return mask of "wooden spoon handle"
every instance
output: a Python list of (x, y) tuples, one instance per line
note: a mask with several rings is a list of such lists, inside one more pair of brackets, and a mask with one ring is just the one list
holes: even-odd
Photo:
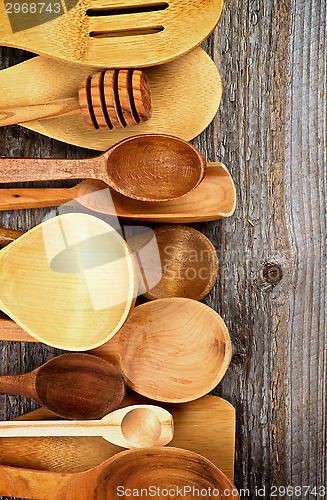
[(79, 102), (77, 98), (66, 98), (68, 99), (63, 99), (44, 104), (31, 105), (27, 106), (12, 108), (0, 109), (0, 126), (4, 126), (26, 122), (30, 121), (69, 115), (79, 113)]
[(13, 230), (14, 229), (0, 227), (0, 245), (7, 245), (25, 233), (25, 231)]
[(36, 188), (0, 189), (0, 210), (11, 210), (57, 206), (72, 201), (78, 194), (74, 187), (72, 188)]
[(58, 160), (50, 158), (45, 159), (33, 158), (0, 158), (0, 183), (26, 182), (33, 181), (80, 179), (84, 177), (93, 178), (92, 175), (96, 171), (93, 167), (93, 162), (97, 163), (95, 159), (62, 159)]
[(65, 480), (65, 478), (69, 478), (68, 473), (57, 473), (32, 470), (27, 469), (3, 466), (0, 466), (0, 495), (5, 496), (23, 498), (32, 498), (38, 500), (54, 500), (58, 498), (59, 488), (61, 491), (61, 486)]
[(34, 400), (40, 404), (41, 403), (35, 390), (35, 386), (36, 370), (26, 374), (9, 375), (0, 377), (0, 394), (4, 394), (19, 395), (28, 397)]

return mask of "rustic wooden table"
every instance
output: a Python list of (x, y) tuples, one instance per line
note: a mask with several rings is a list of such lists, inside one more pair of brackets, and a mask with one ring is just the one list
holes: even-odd
[[(327, 478), (326, 373), (327, 369), (325, 304), (326, 300), (326, 211), (325, 207), (326, 145), (326, 60), (327, 44), (326, 3), (322, 0), (225, 0), (222, 16), (215, 33), (202, 45), (219, 66), (224, 88), (220, 109), (214, 121), (193, 143), (203, 152), (209, 161), (222, 161), (231, 171), (237, 188), (238, 200), (236, 212), (230, 219), (194, 225), (209, 237), (218, 251), (220, 266), (217, 283), (205, 302), (220, 313), (230, 329), (234, 353), (229, 370), (214, 394), (224, 397), (236, 407), (237, 421), (235, 485), (250, 491), (241, 498), (327, 498)], [(94, 152), (67, 145), (33, 133), (18, 125), (1, 129), (0, 154), (6, 156), (92, 157)], [(61, 352), (55, 349), (34, 344), (2, 342), (0, 346), (0, 374), (26, 372)], [(40, 222), (49, 209), (5, 212), (0, 214), (2, 226), (26, 230)], [(0, 419), (9, 419), (37, 407), (29, 400), (12, 396), (1, 396)], [(21, 51), (1, 48), (1, 69), (24, 60), (30, 56)]]

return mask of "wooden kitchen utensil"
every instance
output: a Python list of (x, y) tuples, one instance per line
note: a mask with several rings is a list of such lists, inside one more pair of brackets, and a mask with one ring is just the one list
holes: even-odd
[(235, 487), (219, 469), (202, 456), (192, 452), (177, 448), (169, 447), (155, 447), (133, 450), (126, 450), (116, 455), (100, 465), (88, 471), (77, 473), (62, 473), (38, 471), (0, 466), (0, 494), (10, 496), (48, 500), (60, 500), (66, 498), (70, 500), (104, 500), (115, 498), (118, 492), (124, 494), (125, 490), (128, 495), (132, 490), (142, 491), (152, 491), (156, 494), (155, 498), (159, 500), (167, 498), (166, 490), (173, 489), (175, 497), (177, 490), (184, 492), (184, 487), (190, 487), (185, 492), (185, 498), (196, 498), (192, 493), (192, 487), (199, 491), (206, 489), (209, 493), (200, 496), (207, 499), (214, 498), (221, 500), (240, 500)]
[[(219, 383), (228, 368), (231, 357), (231, 343), (227, 328), (221, 317), (211, 308), (200, 302), (191, 299), (175, 298), (160, 299), (137, 306), (121, 328), (110, 341), (89, 352), (106, 360), (115, 365), (123, 374), (126, 384), (136, 392), (154, 400), (175, 403), (190, 401), (200, 397), (209, 392)], [(5, 340), (33, 341), (22, 331), (8, 320), (0, 319), (0, 339)]]
[[(219, 19), (223, 4), (223, 0), (202, 0), (190, 3), (182, 0), (171, 0), (167, 2), (159, 2), (151, 0), (144, 0), (137, 6), (133, 0), (122, 0), (118, 6), (98, 0), (89, 0), (82, 3), (78, 2), (76, 6), (62, 15), (48, 22), (25, 29), (24, 25), (16, 27), (17, 23), (14, 13), (6, 13), (7, 4), (1, 2), (0, 15), (1, 26), (0, 37), (0, 45), (22, 49), (79, 64), (103, 68), (132, 67), (139, 67), (155, 65), (171, 60), (189, 51), (203, 42), (215, 27)], [(29, 12), (29, 17), (39, 19), (39, 10), (34, 14)], [(22, 10), (20, 19), (27, 19)]]
[[(216, 396), (207, 395), (194, 401), (176, 404), (160, 403), (161, 406), (172, 414), (174, 423), (174, 436), (168, 446), (181, 448), (198, 453), (212, 462), (232, 481), (234, 480), (235, 426), (235, 409), (228, 401)], [(0, 464), (9, 466), (63, 472), (78, 472), (92, 468), (100, 464), (123, 449), (99, 437), (58, 437), (20, 438), (0, 438)], [(58, 418), (52, 413), (44, 408), (41, 408), (21, 416), (16, 420), (50, 420)], [(125, 397), (120, 406), (141, 405), (154, 404), (150, 400), (130, 391)]]
[(125, 196), (144, 201), (162, 201), (180, 197), (193, 189), (202, 181), (206, 164), (205, 159), (199, 151), (189, 143), (176, 137), (158, 134), (147, 134), (129, 138), (117, 144), (104, 153), (94, 158), (80, 159), (69, 159), (59, 160), (55, 159), (13, 158), (0, 158), (0, 182), (14, 182), (88, 178), (101, 180), (117, 191)]
[(107, 341), (121, 327), (135, 302), (137, 281), (133, 259), (125, 242), (118, 233), (102, 220), (86, 214), (74, 213), (52, 218), (35, 227), (0, 251), (1, 309), (37, 340), (61, 349), (72, 350), (86, 350)]
[[(0, 210), (10, 210), (24, 208), (35, 208), (61, 205), (75, 199), (81, 205), (87, 208), (101, 213), (145, 221), (177, 223), (196, 222), (219, 219), (231, 216), (234, 212), (236, 204), (236, 192), (232, 178), (226, 167), (220, 163), (208, 163), (203, 181), (192, 191), (180, 198), (159, 203), (153, 202), (144, 202), (125, 197), (110, 189), (101, 181), (84, 180), (72, 188), (17, 188), (0, 190)], [(3, 229), (2, 236), (2, 242), (12, 238), (13, 233), (7, 235)]]
[(211, 242), (205, 235), (193, 228), (180, 225), (167, 225), (154, 228), (154, 235), (157, 243), (156, 254), (159, 250), (161, 265), (160, 270), (155, 263), (153, 252), (153, 247), (145, 246), (142, 262), (147, 263), (147, 278), (152, 277), (151, 282), (158, 283), (150, 289), (147, 280), (146, 284), (146, 291), (142, 294), (151, 300), (169, 297), (185, 297), (200, 301), (210, 292), (217, 278), (218, 266), (218, 258), (214, 247)]
[[(150, 120), (138, 124), (138, 126), (109, 130), (91, 130), (87, 128), (81, 114), (23, 123), (25, 127), (58, 140), (79, 146), (99, 151), (104, 151), (121, 140), (140, 133), (159, 133), (175, 135), (186, 140), (191, 140), (203, 131), (213, 119), (218, 109), (222, 94), (221, 79), (216, 65), (200, 47), (174, 61), (161, 65), (143, 69), (149, 81), (153, 106), (153, 114)], [(97, 71), (88, 67), (71, 64), (44, 57), (36, 57), (4, 70), (0, 71), (0, 108), (8, 108), (8, 102), (13, 108), (39, 104), (46, 104), (52, 101), (77, 97), (80, 81)]]
[(103, 360), (87, 354), (77, 353), (70, 353), (55, 357), (31, 372), (27, 374), (0, 376), (0, 394), (16, 394), (26, 396), (63, 418), (77, 420), (95, 419), (103, 417), (118, 407), (125, 395), (125, 384), (119, 371), (111, 364)]
[(74, 97), (50, 102), (46, 104), (37, 104), (14, 108), (0, 109), (0, 126), (4, 126), (36, 120), (81, 113), (86, 126), (91, 129), (115, 129), (137, 124), (148, 120), (152, 114), (151, 93), (147, 78), (144, 72), (140, 70), (133, 70), (124, 69), (120, 70), (108, 70), (87, 77), (80, 82), (78, 97)]
[(99, 420), (63, 420), (27, 421), (23, 424), (19, 421), (0, 421), (0, 437), (33, 437), (56, 436), (99, 436), (114, 444), (127, 448), (138, 448), (152, 446), (163, 446), (172, 440), (173, 434), (173, 420), (171, 414), (167, 411), (157, 406), (151, 405), (138, 405), (126, 407), (113, 411)]

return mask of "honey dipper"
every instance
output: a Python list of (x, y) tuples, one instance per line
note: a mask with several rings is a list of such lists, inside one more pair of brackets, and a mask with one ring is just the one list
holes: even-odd
[(89, 129), (115, 129), (122, 128), (148, 120), (152, 114), (152, 105), (150, 87), (145, 73), (141, 70), (122, 69), (103, 71), (87, 77), (80, 82), (78, 97), (62, 99), (47, 103), (4, 109), (0, 110), (0, 127), (30, 121), (81, 113), (85, 123)]

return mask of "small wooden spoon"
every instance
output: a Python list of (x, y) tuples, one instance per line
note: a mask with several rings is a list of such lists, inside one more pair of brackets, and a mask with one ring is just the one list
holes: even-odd
[(111, 364), (103, 360), (87, 354), (75, 353), (68, 353), (54, 358), (31, 372), (23, 375), (0, 376), (0, 394), (14, 394), (26, 396), (63, 418), (81, 420), (101, 418), (117, 408), (125, 396), (125, 384), (119, 371)]
[(196, 187), (203, 180), (206, 163), (201, 153), (189, 143), (176, 137), (157, 134), (148, 134), (133, 137), (123, 140), (98, 157), (86, 159), (69, 159), (62, 160), (48, 159), (0, 158), (0, 182), (14, 182), (69, 179), (79, 179), (85, 177), (102, 181), (125, 196), (135, 199), (146, 201), (163, 201), (173, 198), (181, 197)]
[[(143, 295), (151, 300), (169, 297), (185, 297), (200, 301), (209, 293), (217, 279), (218, 265), (218, 258), (214, 247), (209, 239), (200, 232), (193, 228), (180, 225), (166, 225), (154, 229), (154, 235), (157, 243), (156, 254), (159, 250), (161, 264), (160, 268), (155, 264), (157, 256), (153, 255), (153, 246), (145, 245), (143, 249), (143, 257), (140, 265), (147, 264), (147, 272), (142, 274), (147, 277), (147, 281), (144, 280), (145, 291)], [(149, 283), (149, 278), (151, 283), (157, 283), (153, 288)]]
[(110, 226), (98, 218), (82, 213), (71, 213), (52, 218), (35, 227), (0, 251), (0, 309), (8, 315), (37, 340), (61, 349), (82, 351), (101, 344), (111, 338), (122, 325), (134, 304), (136, 295), (137, 279), (133, 258), (123, 238)]
[(20, 421), (10, 421), (0, 422), (0, 437), (33, 437), (56, 436), (99, 436), (116, 445), (128, 448), (138, 448), (150, 446), (161, 446), (165, 445), (171, 441), (173, 437), (173, 422), (172, 415), (167, 411), (159, 407), (152, 405), (136, 405), (119, 409), (112, 412), (105, 416), (100, 420), (71, 421), (67, 420), (26, 421), (23, 425)]
[(214, 220), (231, 216), (235, 210), (236, 202), (236, 192), (232, 178), (226, 167), (220, 163), (208, 163), (204, 179), (194, 190), (180, 198), (159, 203), (153, 202), (144, 202), (125, 197), (107, 187), (103, 182), (88, 180), (83, 181), (73, 188), (36, 188), (0, 189), (0, 210), (10, 210), (24, 208), (35, 208), (61, 205), (75, 199), (73, 203), (101, 213), (127, 218), (147, 221), (176, 223), (195, 222)]
[(176, 496), (178, 491), (186, 489), (184, 498), (198, 498), (192, 492), (192, 487), (199, 491), (206, 490), (207, 494), (201, 494), (201, 498), (223, 500), (240, 500), (235, 487), (220, 470), (205, 458), (195, 453), (178, 448), (168, 447), (157, 447), (123, 451), (95, 468), (79, 473), (59, 473), (0, 466), (0, 495), (46, 500), (59, 500), (69, 498), (69, 500), (106, 500), (118, 497), (116, 492), (128, 494), (134, 490), (140, 494), (141, 490), (154, 493), (157, 500), (167, 499), (167, 490), (173, 491), (168, 498)]
[(102, 129), (107, 130), (123, 128), (129, 125), (134, 125), (147, 120), (151, 117), (152, 113), (151, 93), (147, 78), (144, 72), (140, 70), (109, 70), (89, 76), (82, 80), (80, 84), (78, 97), (57, 100), (44, 104), (36, 104), (19, 107), (12, 107), (0, 109), (0, 126), (4, 126), (49, 118), (65, 116), (81, 113), (87, 127), (92, 130)]

